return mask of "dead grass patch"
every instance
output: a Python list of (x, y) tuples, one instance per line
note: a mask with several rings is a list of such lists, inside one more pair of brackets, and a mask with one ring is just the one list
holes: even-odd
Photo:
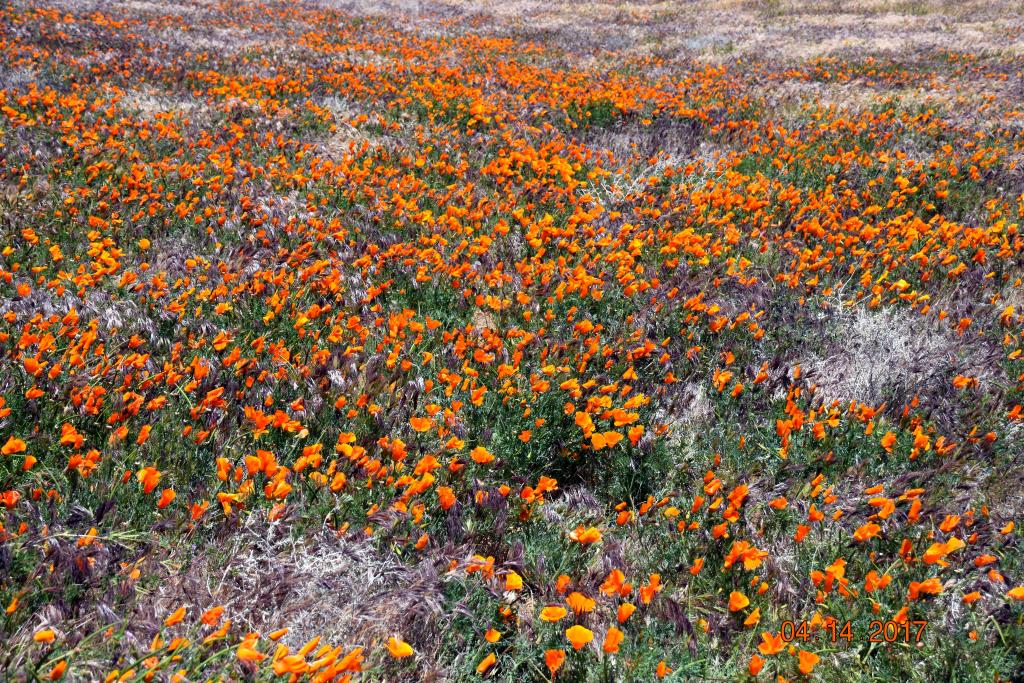
[(241, 629), (265, 634), (280, 628), (290, 629), (281, 641), (295, 650), (318, 635), (326, 642), (350, 647), (363, 646), (380, 650), (389, 636), (399, 634), (416, 648), (422, 673), (441, 671), (434, 661), (442, 615), (442, 580), (431, 561), (421, 562), (412, 568), (376, 549), (369, 541), (349, 536), (341, 537), (327, 530), (295, 539), (284, 526), (253, 521), (233, 534), (220, 552), (212, 551), (176, 565), (167, 562), (167, 575), (147, 601), (149, 610), (158, 614), (168, 613), (183, 603), (202, 609), (215, 605), (226, 606), (226, 615)]
[(836, 400), (844, 404), (854, 401), (874, 405), (908, 400), (916, 394), (947, 393), (942, 386), (957, 372), (977, 377), (983, 382), (992, 375), (987, 355), (967, 338), (959, 338), (954, 333), (906, 310), (894, 308), (869, 310), (862, 307), (846, 308), (833, 307), (830, 311), (831, 339), (824, 351), (802, 363), (808, 382), (817, 385), (817, 394), (826, 404)]
[(211, 111), (207, 105), (193, 98), (185, 98), (166, 95), (153, 88), (144, 88), (127, 91), (121, 101), (121, 106), (139, 114), (143, 119), (150, 120), (161, 114), (187, 115), (194, 113), (203, 113)]

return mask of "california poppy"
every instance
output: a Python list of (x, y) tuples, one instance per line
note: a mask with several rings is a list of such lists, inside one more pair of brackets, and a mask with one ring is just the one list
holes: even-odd
[(820, 660), (819, 656), (811, 652), (803, 650), (798, 650), (798, 668), (801, 673), (805, 675), (811, 674)]
[(567, 613), (566, 609), (560, 606), (547, 606), (542, 609), (540, 615), (541, 620), (547, 622), (555, 622), (559, 621), (565, 617)]
[(613, 626), (608, 629), (601, 649), (606, 653), (613, 654), (618, 652), (624, 637), (624, 632)]
[(414, 651), (412, 647), (400, 638), (393, 636), (387, 641), (387, 647), (392, 657), (396, 659), (403, 659), (414, 655)]
[(742, 610), (750, 604), (749, 599), (742, 592), (732, 591), (729, 597), (729, 611), (736, 612)]
[(482, 675), (489, 671), (494, 665), (496, 661), (496, 656), (494, 653), (490, 653), (480, 661), (476, 668), (477, 673)]
[(545, 650), (545, 664), (551, 674), (552, 678), (561, 667), (565, 660), (566, 654), (564, 650), (552, 649)]
[(592, 631), (578, 624), (572, 626), (566, 630), (565, 634), (575, 650), (579, 650), (593, 640), (594, 635)]

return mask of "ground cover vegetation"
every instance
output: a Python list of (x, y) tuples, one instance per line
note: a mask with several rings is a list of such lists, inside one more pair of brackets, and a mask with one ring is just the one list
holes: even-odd
[[(797, 10), (782, 3), (526, 5), (518, 15), (485, 2), (440, 5), (276, 2), (15, 2), (0, 10), (0, 670), (7, 681), (285, 681), (1022, 680), (1024, 655), (1023, 496), (1024, 278), (1024, 21), (993, 3), (973, 25), (940, 4)], [(791, 26), (817, 27), (797, 50)], [(885, 32), (906, 25), (910, 36), (894, 47)], [(963, 37), (974, 30), (988, 41), (976, 52)], [(876, 36), (841, 40), (845, 26)]]

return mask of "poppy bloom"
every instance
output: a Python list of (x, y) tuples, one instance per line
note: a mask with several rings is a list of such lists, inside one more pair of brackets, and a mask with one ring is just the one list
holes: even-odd
[(55, 639), (55, 632), (51, 629), (48, 628), (37, 631), (33, 636), (33, 641), (40, 643), (52, 643)]
[(820, 657), (812, 652), (801, 650), (798, 653), (798, 668), (800, 672), (805, 675), (810, 675), (813, 671), (815, 667), (820, 661)]
[(543, 621), (551, 623), (561, 621), (567, 614), (567, 610), (560, 606), (547, 606), (541, 610), (540, 618)]
[(387, 642), (387, 647), (392, 657), (396, 659), (401, 659), (413, 656), (414, 652), (413, 648), (406, 642), (399, 638), (392, 636)]
[(594, 527), (585, 528), (580, 526), (568, 534), (572, 540), (585, 545), (588, 544), (592, 544), (600, 541), (602, 536), (600, 530)]
[(641, 602), (646, 605), (650, 604), (653, 599), (664, 587), (661, 583), (661, 575), (656, 573), (650, 575), (648, 582), (639, 588)]
[(620, 624), (625, 622), (636, 610), (636, 606), (630, 603), (622, 603), (617, 610), (617, 620)]
[(522, 590), (523, 586), (523, 581), (521, 576), (517, 573), (511, 570), (506, 574), (505, 581), (505, 591), (513, 591)]
[(786, 647), (786, 643), (780, 634), (771, 634), (768, 632), (762, 632), (762, 641), (758, 646), (758, 650), (765, 655), (773, 655), (779, 653)]
[(624, 638), (624, 632), (613, 626), (608, 629), (601, 649), (606, 653), (612, 654), (617, 653)]
[(566, 655), (565, 650), (555, 649), (549, 649), (545, 651), (545, 664), (552, 676), (553, 677), (565, 661)]
[(566, 602), (575, 614), (580, 614), (592, 612), (596, 604), (594, 600), (578, 592), (573, 591), (566, 599)]
[(451, 488), (447, 487), (439, 487), (436, 491), (440, 505), (443, 510), (447, 510), (454, 506), (456, 502), (456, 498)]
[(208, 626), (212, 626), (218, 623), (225, 610), (224, 606), (214, 606), (205, 611), (200, 618), (201, 623)]
[(411, 417), (409, 422), (414, 431), (422, 433), (428, 431), (433, 426), (433, 422), (429, 418), (417, 417)]
[(266, 659), (267, 655), (256, 650), (256, 636), (243, 638), (236, 651), (236, 655), (239, 660), (243, 662), (250, 662), (254, 663)]
[(740, 592), (732, 591), (729, 597), (729, 611), (736, 612), (742, 610), (750, 604), (750, 602), (746, 595)]
[(61, 660), (51, 668), (47, 676), (52, 682), (62, 678), (66, 670), (68, 665), (66, 660)]
[(186, 607), (180, 607), (165, 619), (164, 625), (168, 627), (173, 626), (183, 621), (186, 614)]
[(483, 675), (493, 667), (496, 661), (496, 656), (494, 653), (490, 653), (483, 659), (482, 659), (476, 668), (477, 673)]
[(606, 448), (613, 448), (621, 441), (623, 437), (620, 433), (611, 431), (600, 433), (595, 433), (591, 435), (591, 445), (596, 452)]
[(883, 436), (881, 440), (881, 444), (884, 450), (891, 453), (894, 445), (896, 441), (896, 434), (890, 431)]
[(575, 625), (566, 630), (565, 635), (575, 650), (579, 650), (592, 641), (594, 636), (592, 631), (580, 625)]
[(477, 464), (488, 464), (494, 460), (494, 456), (487, 449), (482, 446), (478, 446), (470, 452), (470, 456)]
[(157, 504), (157, 508), (161, 509), (165, 508), (173, 502), (176, 496), (176, 492), (171, 488), (163, 490)]
[(151, 493), (157, 486), (162, 476), (160, 472), (153, 467), (146, 467), (136, 473), (137, 479), (142, 486), (145, 494)]
[(24, 452), (27, 447), (25, 442), (18, 438), (11, 436), (0, 450), (3, 455), (11, 455)]

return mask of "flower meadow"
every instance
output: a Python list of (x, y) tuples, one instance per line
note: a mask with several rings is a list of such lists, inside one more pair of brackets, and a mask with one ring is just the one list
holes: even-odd
[(1024, 396), (1024, 53), (925, 52), (793, 59), (679, 59), (607, 48), (582, 54), (559, 42), (498, 30), (475, 15), (368, 15), (356, 7), (305, 2), (14, 2), (0, 6), (0, 679), (18, 681), (361, 681), (1020, 680), (1024, 673)]

